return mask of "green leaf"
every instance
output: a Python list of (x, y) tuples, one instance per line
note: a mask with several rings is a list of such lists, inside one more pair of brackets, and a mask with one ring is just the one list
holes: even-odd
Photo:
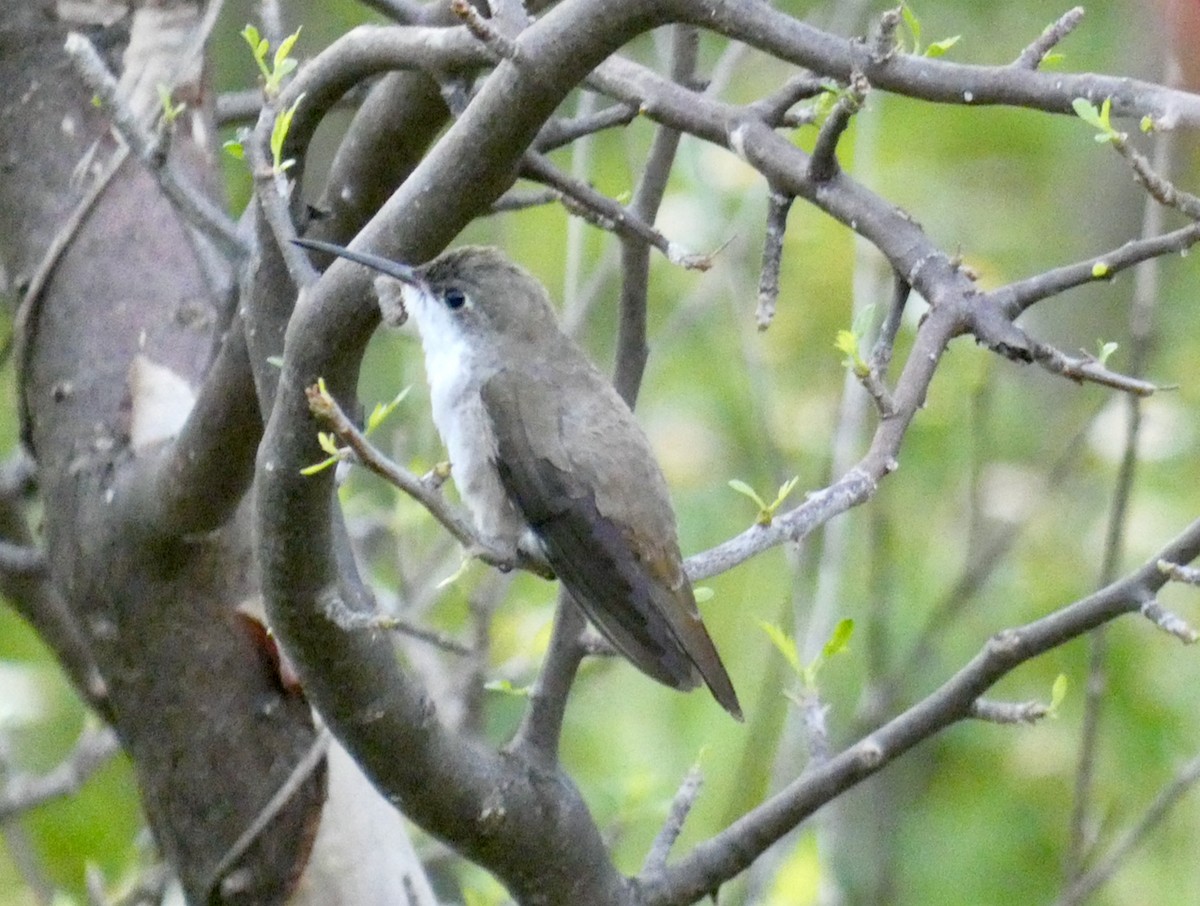
[(869, 372), (869, 367), (859, 352), (859, 338), (852, 330), (838, 330), (834, 345), (836, 349), (844, 354), (843, 365), (851, 370), (860, 378), (866, 376)]
[(330, 456), (324, 460), (312, 465), (299, 469), (300, 474), (307, 477), (317, 473), (341, 461), (341, 456)]
[(334, 456), (339, 456), (343, 455), (343, 451), (338, 445), (336, 441), (335, 435), (329, 432), (318, 432), (318, 442), (321, 448), (326, 452)]
[(1085, 122), (1097, 128), (1103, 128), (1099, 113), (1096, 107), (1085, 98), (1079, 97), (1072, 100), (1072, 106), (1077, 116)]
[(1054, 715), (1060, 705), (1065, 698), (1069, 688), (1069, 681), (1066, 675), (1060, 673), (1056, 678), (1052, 686), (1052, 690), (1051, 701), (1049, 707), (1049, 714)]
[(273, 160), (273, 167), (276, 174), (282, 173), (294, 164), (294, 160), (282, 160), (283, 147), (297, 109), (305, 97), (302, 93), (290, 107), (278, 113), (273, 126), (270, 144)]
[(923, 54), (928, 58), (936, 58), (944, 56), (947, 51), (960, 41), (962, 35), (957, 35), (932, 43)]
[(854, 631), (854, 621), (849, 618), (844, 618), (838, 622), (832, 635), (823, 647), (822, 655), (826, 660), (845, 650), (848, 643)]
[(520, 697), (529, 697), (531, 690), (529, 686), (516, 687), (508, 679), (502, 679), (486, 682), (484, 688), (487, 690)]
[(733, 479), (728, 481), (728, 486), (739, 493), (749, 498), (757, 504), (761, 510), (768, 510), (767, 505), (754, 489), (745, 482), (738, 479)]
[(1061, 65), (1065, 62), (1065, 54), (1058, 52), (1049, 52), (1042, 58), (1041, 68), (1052, 67), (1057, 67)]
[(1108, 342), (1098, 341), (1099, 347), (1099, 352), (1097, 356), (1097, 361), (1103, 366), (1114, 352), (1119, 348), (1119, 343), (1110, 341)]
[(1153, 118), (1149, 115), (1144, 115), (1140, 121), (1139, 126), (1140, 129), (1143, 133), (1148, 134), (1154, 131), (1155, 125)]
[(1110, 271), (1109, 265), (1106, 262), (1100, 261), (1094, 264), (1091, 271), (1092, 278), (1101, 279), (1109, 275)]
[(393, 412), (409, 393), (411, 389), (411, 385), (398, 392), (396, 397), (387, 404), (377, 403), (369, 417), (367, 422), (366, 433), (368, 434), (372, 431), (388, 417)]
[(802, 676), (803, 672), (794, 640), (777, 625), (764, 621), (759, 621), (759, 626), (766, 634), (774, 646), (785, 658), (792, 669), (798, 676)]
[(854, 317), (851, 330), (857, 341), (867, 336), (870, 332), (872, 328), (874, 320), (876, 308), (875, 303), (871, 303), (861, 307)]
[(694, 598), (697, 604), (705, 603), (714, 597), (715, 593), (711, 587), (703, 586), (698, 586), (693, 589)]
[(245, 156), (244, 146), (241, 141), (229, 140), (223, 143), (224, 150), (231, 156), (239, 160), (244, 160)]
[(912, 52), (916, 54), (920, 53), (921, 26), (917, 16), (910, 6), (906, 3), (901, 3), (901, 13), (903, 21), (913, 40), (913, 48)]
[(295, 61), (289, 61), (288, 58), (300, 35), (302, 28), (298, 28), (295, 32), (282, 40), (276, 51), (274, 58), (274, 65), (277, 73), (286, 62), (291, 62), (295, 67)]

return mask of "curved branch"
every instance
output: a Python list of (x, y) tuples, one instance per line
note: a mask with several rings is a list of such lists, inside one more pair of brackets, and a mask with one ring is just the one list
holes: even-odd
[(1031, 624), (997, 632), (967, 665), (929, 696), (861, 740), (810, 771), (663, 872), (660, 877), (644, 879), (647, 905), (689, 904), (740, 872), (773, 842), (834, 797), (877, 772), (916, 745), (958, 721), (973, 716), (973, 708), (982, 693), (1021, 664), (1122, 615), (1136, 611), (1169, 579), (1158, 567), (1159, 558), (1186, 563), (1200, 556), (1200, 523), (1199, 519), (1144, 565), (1126, 577)]

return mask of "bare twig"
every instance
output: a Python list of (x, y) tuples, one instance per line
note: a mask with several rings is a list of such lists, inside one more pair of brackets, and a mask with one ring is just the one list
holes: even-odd
[(162, 191), (187, 221), (205, 233), (232, 259), (241, 259), (248, 251), (245, 242), (238, 234), (236, 227), (219, 208), (200, 192), (180, 179), (166, 160), (158, 140), (143, 127), (133, 112), (117, 93), (117, 83), (90, 41), (78, 33), (70, 33), (63, 47), (87, 86), (96, 93), (112, 116), (113, 126), (134, 154), (156, 178)]
[(497, 61), (505, 59), (520, 63), (521, 59), (516, 43), (497, 28), (492, 20), (483, 17), (475, 7), (467, 0), (451, 0), (450, 9), (462, 19), (467, 28), (494, 56)]
[(712, 264), (711, 256), (687, 252), (623, 206), (597, 191), (587, 184), (564, 173), (543, 156), (532, 151), (525, 154), (522, 163), (522, 174), (532, 180), (543, 183), (561, 193), (563, 204), (571, 211), (595, 226), (625, 238), (634, 238), (653, 246), (665, 255), (671, 263), (695, 270), (707, 270)]
[(1032, 341), (1029, 347), (1034, 361), (1050, 372), (1066, 377), (1077, 382), (1092, 382), (1141, 397), (1149, 396), (1162, 388), (1151, 382), (1109, 370), (1097, 359), (1087, 354), (1077, 357), (1068, 356), (1048, 344)]
[(1160, 561), (1158, 565), (1160, 569), (1174, 581), (1180, 582), (1195, 586), (1200, 586), (1200, 569), (1199, 569), (1165, 561)]
[(0, 790), (0, 823), (51, 800), (77, 792), (88, 778), (111, 759), (120, 749), (120, 744), (113, 730), (105, 727), (85, 730), (78, 739), (75, 747), (64, 761), (47, 773), (37, 776), (18, 774), (9, 776)]
[(844, 94), (837, 102), (820, 130), (808, 167), (808, 178), (815, 183), (824, 183), (836, 176), (840, 169), (836, 154), (837, 145), (853, 117), (861, 108), (865, 100), (869, 86), (866, 77), (861, 72), (853, 72)]
[(1088, 901), (1091, 895), (1110, 880), (1138, 847), (1144, 843), (1150, 832), (1162, 822), (1181, 799), (1200, 779), (1200, 757), (1195, 757), (1184, 766), (1148, 807), (1142, 818), (1119, 839), (1096, 865), (1084, 874), (1078, 876), (1058, 901), (1058, 906), (1074, 906)]
[(774, 318), (779, 291), (779, 280), (787, 217), (795, 197), (772, 189), (768, 196), (768, 207), (757, 299), (756, 322), (759, 330), (767, 329)]
[(496, 214), (507, 213), (559, 202), (563, 196), (552, 188), (539, 191), (522, 193), (518, 192), (509, 192), (493, 203), (489, 213)]
[(667, 818), (651, 845), (643, 864), (642, 871), (643, 876), (656, 874), (664, 868), (670, 853), (698, 796), (703, 784), (703, 775), (698, 762), (688, 770), (673, 798)]
[(882, 381), (886, 378), (894, 350), (895, 341), (902, 323), (904, 311), (912, 288), (898, 273), (894, 278), (892, 297), (887, 314), (882, 324), (868, 361), (871, 372)]
[(582, 612), (564, 589), (560, 589), (550, 642), (537, 680), (530, 694), (529, 703), (519, 728), (508, 748), (537, 764), (552, 766), (557, 762), (560, 736), (567, 698), (584, 653), (580, 638), (587, 624)]
[(567, 119), (552, 119), (541, 130), (533, 146), (536, 151), (545, 153), (570, 144), (582, 137), (613, 127), (627, 125), (637, 117), (639, 111), (635, 106), (627, 104), (614, 104), (588, 115)]
[(1085, 12), (1083, 7), (1077, 6), (1063, 14), (1060, 18), (1045, 29), (1040, 36), (1028, 45), (1011, 64), (1013, 68), (1032, 70), (1037, 70), (1049, 52), (1074, 30), (1083, 19)]
[(1155, 600), (1151, 599), (1145, 602), (1141, 608), (1141, 613), (1161, 630), (1175, 637), (1186, 644), (1194, 644), (1200, 636), (1186, 621), (1170, 611), (1164, 608)]
[(304, 755), (295, 765), (289, 775), (238, 838), (226, 851), (212, 872), (208, 888), (212, 894), (217, 894), (227, 875), (271, 822), (288, 803), (297, 790), (304, 785), (321, 764), (332, 739), (329, 729), (322, 727)]
[(1118, 273), (1142, 262), (1173, 253), (1184, 252), (1200, 241), (1200, 225), (1191, 224), (1161, 235), (1130, 241), (1111, 251), (1084, 261), (1050, 270), (1031, 278), (1015, 282), (988, 293), (987, 297), (993, 299), (1008, 316), (1014, 318), (1036, 302), (1058, 295), (1071, 288), (1104, 279), (1110, 279)]

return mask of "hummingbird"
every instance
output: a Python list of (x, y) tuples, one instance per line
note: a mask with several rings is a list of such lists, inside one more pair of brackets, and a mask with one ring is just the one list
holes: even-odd
[(627, 404), (576, 343), (561, 331), (547, 291), (537, 279), (493, 247), (468, 246), (450, 250), (422, 266), (412, 266), (321, 241), (296, 239), (297, 245), (349, 259), (402, 282), (402, 300), (420, 335), (434, 423), (448, 451), (454, 481), (482, 539), (515, 558), (518, 549), (538, 549), (587, 618), (621, 654), (651, 678), (681, 691), (705, 683), (719, 704), (740, 721), (743, 717), (732, 682), (702, 621), (684, 568), (666, 482), (646, 437)]

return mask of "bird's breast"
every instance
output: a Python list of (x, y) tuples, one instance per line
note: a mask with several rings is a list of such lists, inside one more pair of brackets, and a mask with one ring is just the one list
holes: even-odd
[(425, 361), (434, 423), (449, 454), (454, 481), (480, 532), (494, 542), (514, 547), (526, 526), (505, 491), (494, 463), (497, 450), (495, 436), (483, 407), (481, 396), (482, 378), (465, 343), (458, 341), (425, 345)]

